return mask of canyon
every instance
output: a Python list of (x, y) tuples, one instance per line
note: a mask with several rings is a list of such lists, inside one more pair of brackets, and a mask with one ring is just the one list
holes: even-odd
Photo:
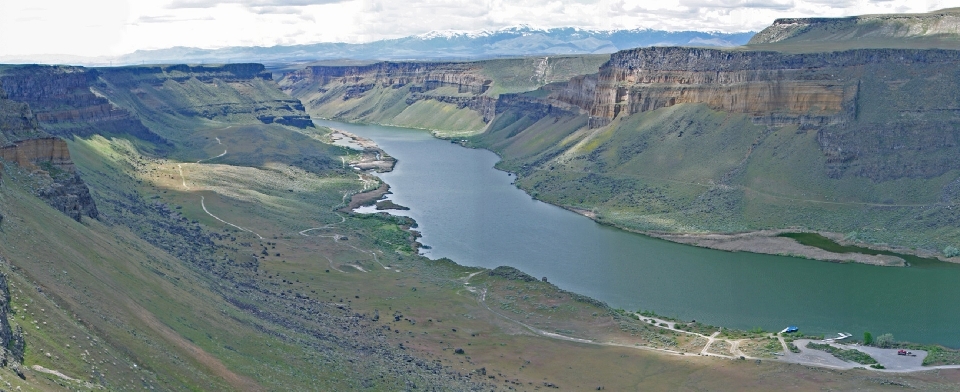
[[(645, 266), (633, 272), (595, 262), (591, 235), (567, 232), (587, 241), (562, 276), (551, 265), (525, 272), (497, 265), (510, 257), (487, 257), (483, 268), (455, 264), (457, 260), (427, 258), (418, 252), (416, 221), (383, 213), (359, 214), (343, 209), (355, 194), (378, 197), (390, 184), (350, 164), (391, 167), (401, 176), (405, 160), (442, 155), (437, 147), (394, 162), (373, 148), (361, 151), (335, 145), (334, 125), (314, 118), (425, 128), (462, 146), (489, 149), (483, 160), (517, 176), (486, 171), (520, 203), (530, 204), (530, 196), (616, 227), (702, 246), (701, 240), (763, 236), (769, 242), (794, 240), (774, 236), (787, 232), (821, 232), (838, 241), (958, 261), (960, 179), (960, 53), (947, 47), (904, 44), (931, 31), (942, 43), (954, 11), (938, 14), (944, 25), (928, 30), (893, 30), (899, 42), (883, 48), (837, 39), (814, 51), (806, 39), (829, 29), (862, 29), (863, 21), (780, 20), (746, 48), (647, 47), (594, 55), (541, 56), (470, 61), (348, 61), (335, 65), (150, 65), (102, 68), (36, 65), (0, 65), (0, 374), (8, 389), (205, 390), (465, 390), (561, 388), (755, 390), (786, 388), (853, 390), (893, 384), (925, 390), (957, 385), (956, 370), (891, 375), (875, 369), (836, 370), (780, 363), (776, 353), (790, 348), (762, 332), (723, 330), (741, 346), (710, 346), (716, 327), (679, 318), (663, 329), (631, 311), (564, 290), (591, 276), (602, 286), (622, 278), (624, 286), (651, 289), (625, 305), (655, 308), (694, 278), (683, 270), (692, 253), (702, 255), (701, 279), (719, 279), (716, 291), (688, 293), (694, 303), (731, 300), (724, 291), (757, 288), (749, 295), (786, 314), (795, 303), (763, 292), (810, 285), (780, 268), (789, 265), (832, 289), (850, 289), (850, 275), (871, 275), (861, 311), (878, 305), (895, 314), (905, 296), (882, 285), (906, 273), (923, 298), (953, 298), (952, 265), (927, 260), (915, 270), (864, 265), (835, 265), (789, 257), (725, 253), (666, 243), (607, 228), (543, 203), (531, 203), (586, 227), (613, 232), (631, 249), (618, 256), (653, 253)], [(931, 343), (953, 344), (949, 316), (920, 305), (909, 310), (943, 333), (923, 346), (925, 366), (960, 364), (959, 351)], [(808, 324), (826, 331), (848, 312), (825, 316), (811, 300)], [(452, 221), (484, 211), (468, 207), (451, 186)], [(377, 137), (396, 143), (395, 130), (430, 137), (424, 132), (383, 127)], [(458, 145), (429, 139), (453, 157), (467, 155)], [(477, 248), (528, 239), (521, 233)], [(758, 271), (751, 287), (737, 267)], [(871, 258), (892, 265), (907, 265), (896, 256)], [(679, 314), (698, 305), (684, 304), (664, 311)], [(710, 272), (725, 262), (729, 279)], [(466, 178), (451, 162), (448, 176)], [(448, 230), (454, 237), (478, 234), (465, 230)], [(437, 179), (418, 177), (426, 191)], [(672, 268), (676, 279), (653, 271)], [(654, 252), (654, 242), (671, 253)]]
[[(955, 126), (960, 119), (960, 99), (948, 91), (956, 91), (960, 54), (945, 49), (854, 49), (834, 52), (790, 53), (761, 50), (652, 47), (616, 52), (593, 71), (556, 80), (531, 78), (524, 89), (503, 88), (504, 81), (482, 71), (487, 63), (380, 63), (359, 67), (316, 66), (285, 74), (280, 83), (288, 93), (303, 100), (307, 111), (316, 117), (432, 129), (439, 136), (468, 139), (472, 145), (491, 149), (504, 157), (499, 167), (519, 174), (518, 185), (543, 199), (576, 210), (592, 211), (598, 220), (632, 230), (654, 233), (726, 233), (789, 228), (837, 233), (854, 241), (917, 248), (933, 254), (960, 241), (956, 234), (932, 237), (926, 234), (949, 226), (959, 218), (949, 207), (957, 194), (952, 184), (960, 167), (953, 148), (960, 138)], [(896, 215), (896, 233), (872, 229)], [(427, 100), (445, 103), (425, 112), (416, 106)], [(425, 123), (436, 117), (461, 119), (457, 121)]]

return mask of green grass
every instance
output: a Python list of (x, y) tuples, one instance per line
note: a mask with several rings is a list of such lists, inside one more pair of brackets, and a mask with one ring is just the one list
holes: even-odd
[(782, 237), (791, 238), (802, 244), (819, 248), (830, 252), (841, 253), (858, 253), (870, 255), (888, 255), (902, 258), (911, 265), (927, 265), (933, 263), (940, 263), (940, 260), (933, 258), (924, 258), (913, 255), (905, 254), (850, 245), (841, 245), (817, 233), (782, 233), (777, 236)]

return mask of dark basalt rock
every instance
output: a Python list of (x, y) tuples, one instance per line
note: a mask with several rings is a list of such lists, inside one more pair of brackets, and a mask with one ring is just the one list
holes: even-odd
[(87, 186), (82, 180), (78, 173), (74, 173), (71, 175), (67, 174), (62, 176), (49, 185), (38, 190), (38, 196), (45, 200), (52, 206), (78, 222), (85, 216), (95, 219), (99, 218), (99, 212)]

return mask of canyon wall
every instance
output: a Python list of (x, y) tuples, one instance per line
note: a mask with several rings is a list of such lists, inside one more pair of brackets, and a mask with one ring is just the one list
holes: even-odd
[(105, 97), (97, 95), (90, 88), (97, 83), (98, 71), (88, 68), (63, 66), (27, 65), (8, 68), (0, 74), (0, 82), (4, 91), (11, 100), (29, 105), (36, 117), (39, 124), (47, 133), (62, 137), (70, 137), (74, 135), (85, 137), (96, 134), (128, 135), (162, 145), (168, 144), (163, 138), (149, 130), (132, 113), (109, 102)]
[(279, 92), (270, 74), (262, 64), (228, 64), (216, 66), (191, 66), (185, 65), (139, 66), (97, 69), (101, 84), (94, 85), (95, 90), (121, 104), (126, 104), (134, 111), (147, 116), (146, 120), (161, 124), (168, 122), (150, 114), (157, 114), (185, 118), (193, 118), (217, 121), (254, 120), (264, 123), (275, 123), (303, 128), (312, 127), (312, 122), (299, 101)]
[(458, 93), (483, 94), (494, 82), (482, 75), (482, 69), (478, 63), (460, 62), (382, 62), (361, 66), (313, 66), (286, 74), (289, 83), (297, 83), (307, 79), (322, 85), (336, 82), (355, 85), (357, 90), (363, 90), (364, 86), (376, 85), (397, 88), (413, 84), (413, 92), (423, 92), (442, 87), (455, 87)]
[[(319, 117), (390, 124), (454, 132), (480, 132), (495, 116), (503, 96), (533, 90), (550, 83), (568, 80), (575, 76), (594, 72), (610, 56), (588, 55), (488, 60), (472, 62), (382, 62), (364, 65), (336, 66), (313, 66), (286, 73), (279, 83), (288, 94), (302, 99), (310, 113)], [(506, 98), (516, 103), (518, 98)]]
[(36, 195), (45, 200), (48, 204), (79, 222), (85, 216), (96, 219), (100, 216), (89, 189), (76, 170), (73, 162), (70, 157), (67, 143), (59, 137), (43, 137), (19, 140), (10, 144), (0, 147), (0, 159), (5, 162), (12, 163), (30, 172), (43, 174), (33, 178), (37, 181)]
[(704, 104), (715, 110), (751, 115), (757, 122), (771, 125), (800, 124), (819, 126), (850, 121), (855, 117), (860, 82), (872, 69), (881, 68), (924, 67), (934, 72), (941, 68), (954, 66), (959, 61), (955, 52), (943, 50), (861, 50), (808, 54), (792, 54), (764, 51), (734, 51), (691, 48), (668, 48), (658, 47), (622, 51), (613, 55), (597, 74), (573, 79), (564, 86), (552, 87), (548, 99), (576, 106), (591, 116), (591, 124), (595, 127), (606, 125), (615, 118), (685, 103)]
[(37, 164), (42, 162), (46, 162), (60, 169), (70, 171), (74, 170), (66, 142), (61, 139), (54, 137), (45, 137), (43, 138), (27, 139), (18, 141), (5, 146), (0, 147), (0, 159), (17, 164), (22, 167), (33, 170), (38, 169)]

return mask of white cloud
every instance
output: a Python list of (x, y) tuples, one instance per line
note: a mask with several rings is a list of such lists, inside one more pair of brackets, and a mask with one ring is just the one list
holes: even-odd
[(0, 5), (0, 55), (55, 53), (82, 55), (115, 55), (142, 49), (189, 46), (209, 48), (244, 45), (272, 46), (321, 42), (361, 42), (419, 34), (435, 30), (475, 31), (496, 29), (523, 24), (539, 27), (576, 27), (598, 29), (646, 28), (669, 30), (734, 31), (760, 30), (779, 17), (834, 17), (874, 13), (923, 12), (960, 5), (960, 0), (567, 0), (172, 0), (99, 0), (92, 2), (69, 0), (1, 0)]

